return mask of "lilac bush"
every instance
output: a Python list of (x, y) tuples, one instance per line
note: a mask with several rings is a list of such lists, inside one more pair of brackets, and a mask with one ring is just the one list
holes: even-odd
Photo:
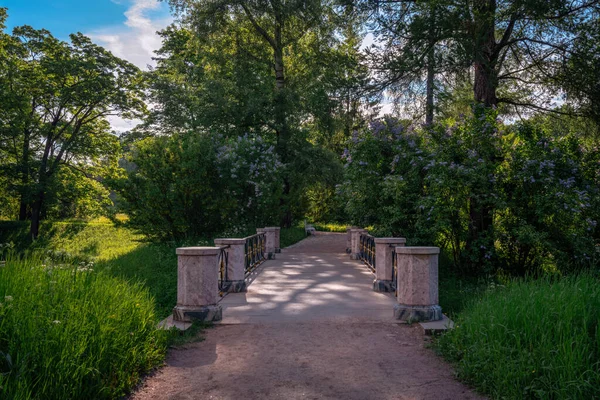
[(345, 163), (345, 183), (338, 188), (353, 223), (364, 226), (373, 225), (380, 235), (406, 236), (409, 244), (437, 245), (444, 248), (456, 267), (470, 273), (494, 273), (500, 270), (514, 274), (567, 271), (597, 265), (598, 180), (600, 175), (599, 152), (582, 144), (582, 140), (573, 134), (564, 134), (531, 122), (507, 126), (498, 121), (495, 111), (475, 111), (475, 116), (428, 127), (412, 127), (407, 123), (388, 118), (372, 122), (367, 130), (354, 133), (343, 156)]

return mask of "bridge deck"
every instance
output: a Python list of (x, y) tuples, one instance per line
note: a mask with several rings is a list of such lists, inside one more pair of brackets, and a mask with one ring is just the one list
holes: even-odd
[(346, 238), (345, 234), (325, 233), (320, 232), (284, 250), (273, 260), (266, 261), (253, 275), (247, 292), (227, 294), (221, 301), (223, 309), (223, 324), (250, 323), (302, 322), (317, 320), (336, 320), (359, 319), (366, 321), (393, 321), (393, 307), (395, 300), (392, 295), (373, 292), (372, 287), (374, 276), (362, 262), (351, 260), (345, 252)]

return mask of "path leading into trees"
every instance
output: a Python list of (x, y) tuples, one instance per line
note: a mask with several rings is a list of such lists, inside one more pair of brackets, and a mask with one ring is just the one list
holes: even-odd
[(480, 399), (470, 389), (455, 380), (451, 368), (429, 349), (418, 324), (410, 326), (399, 324), (392, 318), (394, 301), (392, 296), (373, 292), (371, 288), (373, 276), (361, 262), (350, 260), (345, 251), (345, 235), (320, 233), (282, 251), (276, 259), (265, 262), (253, 277), (247, 293), (229, 294), (222, 301), (224, 320), (205, 332), (207, 340), (170, 351), (165, 367), (148, 379), (132, 398), (136, 400), (155, 399), (385, 399)]

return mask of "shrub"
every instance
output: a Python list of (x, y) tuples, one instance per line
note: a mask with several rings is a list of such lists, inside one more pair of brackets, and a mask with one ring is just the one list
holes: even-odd
[(361, 226), (374, 225), (378, 235), (405, 236), (409, 244), (438, 245), (448, 253), (457, 269), (477, 275), (488, 275), (503, 271), (516, 275), (565, 272), (599, 265), (597, 219), (598, 221), (600, 162), (598, 152), (571, 132), (557, 132), (547, 125), (530, 122), (506, 126), (497, 121), (495, 111), (475, 110), (475, 116), (424, 128), (405, 128), (402, 123), (389, 118), (373, 122), (368, 130), (356, 133), (344, 155), (346, 162), (345, 181), (339, 192), (344, 201), (352, 223)]
[(592, 399), (600, 397), (600, 280), (589, 275), (559, 279), (521, 280), (511, 282), (507, 287), (492, 286), (480, 301), (473, 303), (464, 310), (456, 321), (455, 329), (442, 336), (437, 343), (439, 351), (456, 365), (459, 377), (476, 386), (479, 390), (496, 398)]
[(227, 139), (222, 136), (190, 133), (163, 137), (152, 137), (136, 142), (130, 155), (128, 176), (112, 183), (127, 201), (125, 211), (130, 218), (131, 225), (151, 236), (163, 239), (180, 239), (188, 237), (205, 237), (219, 232), (236, 230), (245, 231), (249, 227), (264, 226), (277, 222), (279, 215), (276, 211), (282, 189), (279, 175), (281, 166), (272, 146), (258, 137), (247, 136)]
[(0, 397), (4, 399), (68, 399), (115, 398), (125, 395), (138, 381), (140, 376), (161, 362), (166, 350), (166, 332), (156, 330), (157, 320), (154, 313), (154, 303), (147, 291), (139, 285), (134, 285), (93, 270), (93, 265), (84, 263), (80, 265), (43, 264), (38, 258), (19, 259), (9, 258), (4, 266), (0, 268)]

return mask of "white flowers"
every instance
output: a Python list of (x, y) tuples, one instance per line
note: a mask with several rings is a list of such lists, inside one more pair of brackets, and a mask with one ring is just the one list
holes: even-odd
[(3, 298), (6, 300), (4, 301), (9, 302), (13, 301), (13, 297), (8, 295)]

